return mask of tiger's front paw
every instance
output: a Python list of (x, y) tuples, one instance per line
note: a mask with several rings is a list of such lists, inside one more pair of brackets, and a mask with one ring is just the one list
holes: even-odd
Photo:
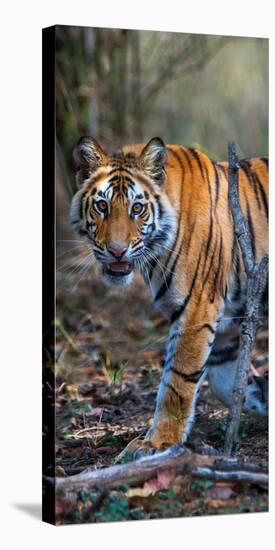
[(132, 460), (136, 460), (142, 457), (151, 455), (160, 450), (153, 446), (152, 442), (148, 439), (143, 440), (139, 438), (135, 438), (135, 439), (131, 441), (126, 447), (118, 456), (115, 461), (115, 463), (120, 462), (127, 462)]
[(149, 431), (144, 440), (137, 437), (128, 443), (127, 447), (119, 454), (115, 461), (116, 462), (127, 462), (131, 460), (137, 460), (145, 456), (149, 456), (155, 453), (164, 451), (169, 447), (169, 443), (160, 442), (159, 440), (155, 441), (154, 438), (150, 438)]
[[(132, 460), (136, 460), (145, 456), (151, 455), (155, 453), (165, 451), (169, 447), (173, 445), (181, 442), (181, 437), (178, 431), (174, 431), (170, 429), (167, 432), (167, 427), (165, 424), (165, 430), (156, 429), (150, 428), (147, 433), (144, 439), (136, 438), (129, 443), (124, 450), (120, 453), (116, 459), (116, 463), (121, 461), (126, 462)], [(171, 425), (168, 426), (171, 428)]]

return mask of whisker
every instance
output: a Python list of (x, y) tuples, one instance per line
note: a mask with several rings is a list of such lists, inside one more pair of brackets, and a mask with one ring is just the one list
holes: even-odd
[(86, 243), (83, 243), (83, 239), (57, 239), (56, 242), (75, 242), (84, 244)]
[(82, 268), (79, 279), (72, 289), (72, 294), (75, 292), (80, 282), (86, 274), (89, 269), (90, 269), (94, 262), (94, 260), (92, 257), (89, 262), (88, 260), (88, 264)]
[[(56, 269), (58, 272), (62, 272), (68, 271), (72, 274), (84, 265), (86, 265), (87, 260), (91, 259), (90, 258), (94, 261), (95, 261), (95, 257), (90, 254), (85, 255), (87, 256), (81, 256), (76, 263), (76, 258), (71, 258), (60, 267)], [(73, 267), (74, 265), (74, 267), (70, 272), (70, 268)]]
[(144, 253), (145, 257), (147, 255), (148, 257), (157, 263), (162, 270), (165, 270), (169, 272), (169, 271), (166, 266), (163, 265), (160, 261), (158, 257), (150, 249), (146, 248), (145, 247)]
[(167, 266), (163, 266), (159, 260), (152, 251), (150, 251), (147, 249), (145, 249), (145, 256), (146, 254), (154, 261), (156, 261), (157, 265), (159, 265), (160, 268), (163, 276), (163, 279), (166, 285), (166, 286), (168, 290), (168, 285), (165, 273), (166, 267)]
[[(58, 259), (66, 255), (67, 254), (77, 251), (78, 248), (80, 252), (80, 253), (84, 250), (88, 248), (90, 246), (86, 244), (78, 245), (80, 244), (78, 244), (73, 247), (71, 247), (68, 249), (59, 254), (56, 255), (57, 260)], [(90, 250), (91, 252), (93, 251), (91, 250)]]

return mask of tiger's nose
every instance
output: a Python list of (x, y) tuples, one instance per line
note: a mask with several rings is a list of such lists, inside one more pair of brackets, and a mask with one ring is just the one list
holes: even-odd
[(118, 259), (120, 259), (127, 250), (127, 247), (122, 247), (119, 245), (115, 245), (111, 246), (108, 246), (108, 250), (112, 255)]

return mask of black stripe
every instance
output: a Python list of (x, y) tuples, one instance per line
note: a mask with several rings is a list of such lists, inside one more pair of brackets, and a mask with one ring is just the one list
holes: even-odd
[(225, 350), (219, 354), (212, 356), (212, 352), (206, 363), (207, 366), (217, 366), (223, 364), (227, 362), (231, 362), (237, 359), (239, 353), (239, 349), (238, 347), (234, 349), (236, 350)]
[[(182, 205), (183, 187), (185, 174), (185, 170), (184, 165), (181, 159), (177, 153), (167, 146), (167, 150), (175, 157), (179, 164), (182, 170), (183, 175), (181, 180), (180, 201), (178, 224), (176, 236), (172, 246), (171, 245), (171, 250), (168, 254), (164, 264), (163, 264), (164, 272), (169, 263), (170, 259), (175, 252), (178, 242), (180, 234), (181, 227)], [(182, 249), (183, 242), (182, 241), (180, 248), (176, 257), (174, 261), (173, 265), (169, 271), (169, 274), (165, 281), (160, 288), (157, 293), (155, 298), (155, 302), (160, 299), (160, 298), (166, 291), (170, 286), (172, 281), (173, 273), (177, 263), (179, 255)], [(156, 261), (150, 271), (149, 275), (151, 278), (153, 270), (156, 265)]]
[(174, 253), (177, 246), (181, 228), (182, 205), (183, 189), (184, 180), (185, 176), (185, 168), (183, 163), (181, 159), (177, 153), (168, 147), (167, 148), (167, 149), (174, 157), (176, 159), (182, 170), (181, 186), (180, 193), (180, 198), (179, 217), (177, 222), (178, 224), (177, 231), (175, 239), (172, 246), (171, 245), (171, 250), (166, 259), (164, 266), (167, 267), (168, 264), (173, 253)]
[(237, 249), (237, 255), (235, 271), (235, 280), (234, 282), (236, 286), (233, 294), (232, 301), (236, 301), (237, 302), (240, 300), (241, 296), (241, 289), (240, 270), (240, 262), (239, 253)]
[(119, 175), (115, 175), (108, 179), (108, 182), (109, 184), (106, 190), (107, 191), (113, 183), (120, 182), (121, 180), (121, 176)]
[(183, 172), (183, 175), (185, 172), (185, 167), (183, 162), (178, 153), (171, 148), (169, 147), (167, 147), (167, 149), (174, 157), (177, 161), (181, 168)]
[(229, 341), (223, 349), (215, 349), (215, 344), (207, 361), (207, 365), (217, 365), (225, 362), (234, 360), (237, 357), (240, 345), (240, 338), (241, 337), (237, 336), (230, 341)]
[[(184, 156), (186, 160), (189, 167), (190, 172), (193, 177), (193, 169), (192, 164), (188, 155), (184, 147), (180, 147), (180, 149)], [(188, 149), (189, 151), (189, 148)]]
[(257, 181), (259, 191), (260, 191), (261, 196), (264, 207), (265, 212), (267, 219), (269, 214), (268, 209), (268, 203), (265, 191), (261, 182), (256, 173), (254, 176), (256, 181)]
[(183, 398), (177, 391), (172, 384), (165, 382), (164, 383), (178, 398), (182, 403), (184, 401)]
[(241, 168), (252, 188), (254, 192), (257, 204), (259, 209), (261, 208), (261, 205), (258, 190), (257, 184), (254, 179), (253, 176), (252, 169), (249, 160), (241, 160), (239, 163)]
[(171, 317), (171, 323), (175, 322), (180, 316), (184, 311), (187, 306), (190, 299), (198, 274), (201, 258), (202, 254), (202, 250), (201, 250), (199, 258), (197, 265), (189, 291), (182, 305), (177, 308), (173, 313)]
[(167, 223), (157, 232), (157, 234), (152, 238), (151, 238), (149, 243), (146, 244), (149, 245), (150, 245), (149, 250), (154, 250), (154, 246), (157, 245), (165, 244), (167, 240), (167, 235), (171, 230), (171, 225)]
[(215, 173), (215, 188), (216, 192), (215, 201), (215, 208), (217, 207), (218, 199), (219, 199), (220, 187), (220, 180), (218, 172), (216, 165), (216, 163), (213, 163), (213, 165)]
[(120, 178), (122, 173), (125, 172), (130, 175), (134, 178), (135, 177), (132, 171), (127, 168), (128, 167), (122, 166), (118, 166), (116, 165), (108, 174), (108, 176), (112, 175), (113, 173), (117, 172), (120, 174), (116, 176)]
[(206, 283), (209, 279), (209, 275), (212, 267), (213, 267), (213, 263), (215, 255), (216, 255), (216, 252), (218, 240), (216, 237), (215, 244), (213, 250), (212, 255), (210, 260), (208, 269), (203, 281), (202, 288), (201, 294), (202, 293), (206, 284)]
[(225, 351), (218, 356), (216, 356), (212, 357), (212, 353), (207, 361), (206, 365), (209, 366), (218, 366), (230, 361), (231, 362), (237, 359), (239, 353), (236, 349), (235, 352), (230, 353), (230, 354)]
[(154, 225), (155, 223), (155, 218), (156, 216), (155, 207), (152, 201), (150, 201), (149, 204), (151, 208), (153, 221), (152, 222)]
[(156, 201), (158, 207), (159, 213), (159, 220), (161, 220), (161, 217), (162, 219), (164, 213), (162, 203), (161, 205), (161, 201), (159, 195), (155, 194), (154, 197)]
[(132, 246), (132, 250), (133, 249), (140, 245), (142, 241), (140, 239), (136, 244), (135, 242)]
[(238, 346), (227, 348), (226, 348), (222, 351), (219, 353), (211, 353), (210, 356), (206, 362), (207, 366), (216, 365), (221, 365), (230, 361), (234, 361), (238, 357), (239, 351), (239, 345), (236, 345)]
[(186, 253), (188, 254), (191, 243), (192, 238), (194, 231), (194, 230), (196, 223), (196, 218), (192, 223), (192, 224), (189, 229), (189, 234), (188, 241), (186, 241), (185, 245)]
[(128, 178), (130, 177), (124, 175), (123, 178), (123, 180), (127, 182), (128, 186), (132, 189), (136, 188), (135, 187), (135, 184), (132, 178)]
[(206, 166), (204, 166), (206, 174), (206, 176), (208, 187), (210, 202), (210, 212), (209, 210), (210, 220), (209, 231), (205, 254), (205, 262), (203, 271), (203, 273), (206, 268), (208, 257), (208, 255), (212, 239), (213, 229), (213, 212), (212, 195), (209, 178), (208, 170)]
[(202, 369), (198, 370), (193, 373), (189, 374), (185, 374), (185, 373), (178, 370), (174, 367), (171, 367), (170, 370), (179, 376), (183, 378), (186, 382), (197, 383), (203, 373), (203, 371)]
[(269, 165), (269, 161), (268, 157), (261, 157), (261, 160), (265, 165), (268, 170)]
[(81, 221), (85, 221), (84, 218), (86, 215), (86, 208), (88, 200), (88, 194), (87, 190), (84, 190), (82, 193), (80, 200), (79, 207), (79, 217)]
[(203, 324), (198, 330), (202, 330), (206, 328), (207, 329), (213, 334), (215, 334), (215, 331), (211, 325), (207, 323)]
[(188, 150), (192, 155), (193, 157), (196, 161), (199, 167), (201, 175), (201, 176), (204, 180), (204, 176), (202, 164), (200, 159), (198, 151), (192, 148), (189, 148)]
[(187, 375), (185, 376), (185, 380), (186, 382), (190, 382), (196, 384), (198, 382), (202, 375), (204, 371), (203, 369), (200, 370), (195, 372), (189, 375)]
[(85, 192), (84, 192), (81, 197), (80, 199), (79, 206), (79, 220), (82, 221), (83, 221), (83, 199)]
[(157, 263), (158, 259), (155, 257), (152, 259), (150, 259), (150, 268), (148, 274), (149, 279), (151, 279), (153, 274), (153, 271)]
[(210, 218), (209, 225), (209, 231), (208, 236), (205, 253), (205, 256), (204, 271), (206, 268), (208, 257), (208, 255), (212, 239), (213, 231), (213, 207), (212, 192), (210, 182), (208, 169), (206, 165), (202, 165), (198, 152), (195, 150), (190, 148), (189, 150), (195, 158), (198, 165), (199, 166), (202, 178), (205, 179), (204, 174), (206, 177), (206, 181), (207, 181), (210, 203), (210, 209), (209, 214)]
[(220, 246), (218, 256), (218, 267), (215, 274), (214, 278), (212, 291), (210, 294), (209, 299), (210, 297), (210, 302), (213, 303), (215, 298), (217, 282), (218, 281), (218, 277), (220, 273), (222, 265), (222, 255), (223, 243), (222, 236), (220, 236)]
[[(164, 273), (165, 280), (159, 289), (156, 295), (154, 300), (155, 302), (159, 300), (163, 295), (170, 287), (177, 263), (182, 250), (183, 244), (183, 239), (175, 259), (171, 268), (169, 271), (167, 278)], [(166, 268), (167, 262), (164, 266), (164, 270)]]
[(223, 174), (226, 178), (227, 180), (228, 176), (228, 175), (226, 167), (222, 164), (221, 165), (218, 161), (217, 164), (218, 168), (222, 171)]
[(210, 221), (208, 237), (205, 250), (205, 260), (203, 274), (204, 272), (207, 264), (208, 256), (209, 251), (212, 240), (213, 230), (213, 224), (212, 205), (212, 198), (210, 193)]
[[(86, 193), (87, 194), (83, 197), (82, 204), (82, 209), (83, 217), (87, 218), (88, 212), (88, 211), (90, 207), (89, 195)], [(92, 204), (94, 204), (94, 200), (92, 200)]]
[(247, 214), (249, 229), (250, 232), (252, 249), (253, 257), (255, 259), (256, 252), (255, 247), (255, 235), (253, 223), (251, 215), (251, 212), (250, 207), (248, 201), (247, 204)]

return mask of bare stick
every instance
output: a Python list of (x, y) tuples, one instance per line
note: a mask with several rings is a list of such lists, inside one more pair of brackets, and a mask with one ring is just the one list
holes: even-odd
[[(94, 488), (102, 491), (108, 488), (117, 486), (123, 483), (141, 483), (156, 476), (159, 471), (171, 469), (175, 472), (206, 478), (208, 476), (209, 479), (233, 480), (247, 482), (258, 483), (267, 485), (268, 481), (268, 476), (265, 469), (258, 468), (254, 465), (245, 464), (245, 461), (234, 458), (228, 458), (195, 454), (181, 445), (176, 445), (171, 447), (164, 452), (155, 454), (126, 464), (117, 465), (102, 469), (67, 477), (55, 478), (56, 490), (74, 491), (84, 487), (89, 489)], [(51, 483), (54, 481), (50, 478), (45, 478), (45, 482)]]
[(268, 268), (268, 256), (264, 256), (258, 264), (254, 259), (250, 233), (247, 222), (242, 212), (240, 205), (238, 182), (238, 175), (239, 163), (234, 142), (229, 142), (228, 147), (229, 171), (229, 202), (231, 209), (234, 227), (234, 231), (240, 245), (245, 270), (247, 277), (247, 295), (246, 314), (241, 326), (242, 334), (242, 348), (240, 353), (234, 385), (232, 403), (229, 411), (227, 428), (225, 442), (225, 453), (230, 454), (238, 438), (238, 432), (242, 406), (245, 396), (247, 384), (251, 353), (257, 330), (260, 324), (259, 320), (259, 316), (263, 294), (267, 284)]
[(266, 473), (258, 472), (252, 473), (254, 472), (239, 470), (227, 471), (219, 470), (215, 470), (208, 467), (197, 467), (192, 469), (192, 476), (195, 477), (217, 481), (240, 482), (245, 482), (257, 484), (265, 486), (269, 485), (268, 484), (268, 476)]

